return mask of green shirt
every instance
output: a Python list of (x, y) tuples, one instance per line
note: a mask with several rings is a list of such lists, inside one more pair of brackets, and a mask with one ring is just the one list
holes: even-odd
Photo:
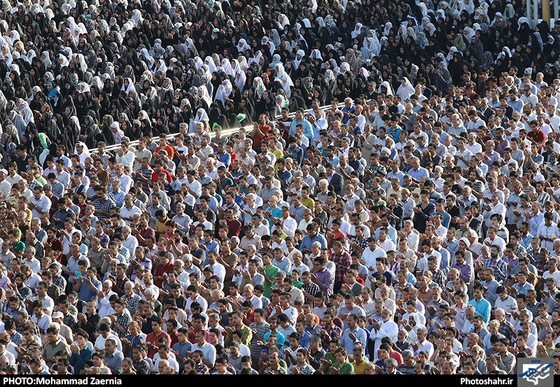
[[(352, 364), (347, 360), (342, 364), (343, 365), (339, 367), (339, 364), (336, 362), (335, 361), (332, 365), (332, 367), (339, 368), (340, 370), (340, 374), (344, 375), (349, 374), (354, 372), (354, 368)], [(329, 366), (328, 374), (332, 374)]]
[(17, 242), (12, 245), (12, 247), (13, 251), (17, 253), (24, 251), (25, 251), (25, 246), (24, 242), (20, 241)]
[[(265, 273), (266, 277), (271, 278), (275, 278), (277, 273), (281, 270), (279, 268), (273, 265), (268, 268), (265, 268)], [(265, 289), (263, 295), (266, 297), (270, 299), (272, 292), (272, 286), (273, 286), (275, 282), (274, 281), (271, 285), (265, 280), (263, 284)]]
[[(242, 343), (248, 346), (249, 346), (252, 340), (252, 336), (253, 336), (252, 330), (248, 326), (243, 324), (239, 331), (241, 331), (243, 335), (242, 338)], [(227, 348), (230, 345), (233, 340), (232, 336), (228, 335), (227, 335), (224, 340), (224, 344)]]

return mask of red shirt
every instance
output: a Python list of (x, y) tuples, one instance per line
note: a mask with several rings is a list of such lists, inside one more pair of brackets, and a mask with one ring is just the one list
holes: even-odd
[(164, 173), (166, 176), (166, 178), (167, 182), (171, 182), (173, 179), (173, 178), (170, 172), (164, 169), (159, 170), (161, 171), (154, 170), (154, 173), (153, 171), (151, 181), (153, 182), (158, 180), (159, 176), (160, 173)]
[(166, 151), (169, 157), (169, 158), (173, 159), (174, 155), (174, 149), (169, 145), (168, 144), (165, 148), (161, 148), (161, 146), (156, 147), (155, 151), (153, 152), (157, 153), (162, 149)]
[[(165, 265), (159, 264), (156, 269), (154, 275), (154, 277), (161, 277), (164, 273), (168, 273), (173, 270), (174, 270), (174, 264), (170, 261)], [(156, 278), (154, 284), (160, 288), (162, 287), (163, 281), (162, 279)]]
[[(160, 334), (156, 336), (157, 335), (153, 332), (149, 333), (146, 337), (146, 344), (152, 344), (156, 346), (156, 347), (159, 346), (159, 341), (162, 337), (163, 338), (168, 342), (166, 343), (170, 348), (171, 344), (171, 339), (169, 335), (169, 334), (162, 330)], [(149, 346), (148, 353), (148, 357), (152, 359), (153, 359), (153, 357), (158, 351), (157, 349), (153, 349)]]
[(261, 144), (263, 140), (268, 140), (268, 134), (271, 129), (271, 128), (268, 124), (264, 124), (260, 129), (264, 136), (262, 138), (260, 134), (256, 129), (253, 138), (253, 144), (255, 148), (260, 148)]
[(227, 223), (228, 227), (228, 237), (237, 236), (239, 237), (242, 226), (241, 222), (238, 220), (235, 219), (230, 222)]
[[(156, 235), (155, 230), (149, 227), (144, 228), (146, 229), (140, 230), (140, 234), (142, 238), (146, 239), (147, 237), (151, 236), (155, 237)], [(139, 244), (145, 247), (146, 245), (146, 243)]]
[(540, 144), (539, 149), (539, 153), (546, 140), (546, 136), (544, 132), (539, 128), (537, 131), (532, 130), (527, 133), (527, 137), (535, 142)]

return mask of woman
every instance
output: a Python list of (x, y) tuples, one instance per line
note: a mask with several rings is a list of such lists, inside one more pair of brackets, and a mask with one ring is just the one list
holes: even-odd
[(400, 96), (402, 102), (404, 103), (409, 101), (410, 97), (415, 93), (415, 91), (414, 87), (410, 81), (406, 76), (401, 79), (401, 83), (397, 90), (396, 94)]

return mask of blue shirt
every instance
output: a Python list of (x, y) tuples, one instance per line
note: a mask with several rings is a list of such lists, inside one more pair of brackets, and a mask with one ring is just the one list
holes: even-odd
[(430, 215), (442, 214), (443, 217), (442, 224), (445, 228), (449, 228), (451, 218), (450, 214), (444, 211), (442, 212), (436, 212), (438, 211), (434, 212)]
[(396, 172), (388, 171), (386, 176), (387, 180), (391, 180), (394, 177), (398, 178), (400, 182), (401, 186), (404, 186), (404, 176), (403, 172), (399, 170), (399, 171)]
[(309, 341), (311, 336), (310, 335), (307, 331), (304, 331), (301, 336), (300, 341), (300, 346), (305, 348), (309, 349)]
[(391, 136), (397, 144), (400, 141), (399, 136), (400, 138), (400, 133), (402, 129), (398, 125), (396, 128), (392, 128), (390, 125), (388, 128), (387, 126), (387, 134)]
[(411, 168), (408, 170), (408, 174), (414, 179), (418, 180), (419, 181), (424, 177), (429, 178), (429, 174), (427, 170), (425, 168), (421, 167), (419, 167), (418, 170)]
[[(352, 353), (355, 343), (359, 342), (365, 345), (367, 342), (367, 334), (365, 330), (357, 326), (352, 330), (349, 328), (345, 329), (341, 338), (341, 346), (345, 348), (348, 353)], [(356, 340), (352, 340), (349, 336), (350, 333), (354, 333)]]
[(303, 148), (297, 145), (292, 145), (287, 147), (286, 151), (290, 152), (292, 159), (293, 159), (300, 165), (302, 164), (304, 157), (304, 152)]
[[(123, 337), (130, 341), (130, 352), (125, 353), (126, 357), (132, 358), (132, 348), (136, 346), (141, 343), (144, 343), (146, 339), (146, 334), (142, 332), (139, 333), (139, 334), (133, 337), (131, 334), (125, 335), (127, 336)], [(189, 345), (190, 347), (190, 342)]]
[(282, 211), (281, 207), (277, 207), (276, 209), (272, 209), (271, 207), (268, 207), (266, 210), (271, 212), (271, 214), (269, 218), (268, 217), (269, 224), (269, 228), (272, 229), (273, 225), (271, 217), (272, 218), (282, 218)]
[(316, 242), (322, 243), (321, 244), (321, 248), (327, 248), (327, 243), (326, 239), (323, 235), (319, 234), (317, 234), (312, 240), (309, 235), (305, 235), (301, 243), (300, 250), (307, 249), (311, 249), (312, 245)]
[[(277, 342), (278, 347), (281, 348), (284, 344), (285, 340), (286, 340), (284, 335), (280, 332), (278, 332), (274, 335), (276, 335), (278, 339)], [(270, 330), (269, 332), (264, 335), (263, 340), (265, 343), (271, 334)]]
[(290, 207), (290, 212), (293, 214), (294, 218), (298, 223), (303, 219), (304, 215), (304, 211), (307, 207), (300, 203), (300, 207), (296, 207), (292, 204)]
[(490, 319), (491, 305), (489, 301), (482, 297), (480, 301), (476, 301), (476, 299), (471, 299), (473, 300), (469, 301), (469, 305), (471, 305), (475, 308), (476, 312), (476, 314), (482, 316), (485, 323), (488, 324), (488, 323)]
[(303, 135), (306, 136), (309, 140), (313, 140), (314, 135), (312, 126), (308, 120), (304, 119), (302, 121), (298, 122), (294, 119), (291, 123), (290, 131), (288, 132), (292, 135), (296, 135), (296, 126), (300, 124), (304, 125), (303, 126)]
[(519, 294), (523, 294), (526, 295), (528, 290), (533, 289), (535, 288), (531, 284), (527, 282), (522, 286), (520, 286), (519, 283), (515, 283), (513, 286), (517, 291)]
[[(354, 113), (355, 109), (355, 106), (353, 105), (349, 108), (344, 107), (341, 109), (343, 113)], [(348, 115), (344, 114), (343, 115), (342, 123), (344, 124), (348, 124), (350, 118)]]
[(111, 192), (108, 193), (108, 197), (112, 198), (116, 205), (120, 208), (123, 206), (124, 202), (125, 193), (121, 190), (120, 189), (117, 193)]
[[(391, 226), (388, 226), (388, 236), (396, 245), (398, 242), (398, 237), (397, 232), (395, 228)], [(376, 239), (380, 240), (379, 239), (379, 235), (380, 229), (382, 227), (380, 227), (376, 229), (375, 234)]]
[(291, 269), (292, 265), (290, 260), (288, 258), (284, 257), (280, 262), (276, 259), (273, 260), (273, 265), (277, 267), (286, 274), (291, 275)]
[(102, 287), (102, 283), (98, 280), (94, 278), (92, 281), (93, 285), (97, 288), (94, 292), (88, 284), (84, 281), (81, 282), (79, 293), (79, 299), (86, 302), (93, 299), (96, 299), (98, 290), (99, 291), (101, 291)]
[[(192, 346), (190, 342), (186, 341), (186, 342), (182, 344), (178, 342), (174, 344), (173, 343), (172, 349), (177, 352), (178, 355), (182, 357), (187, 357), (188, 352), (190, 352), (192, 348)], [(184, 364), (182, 361), (178, 361), (180, 370), (184, 369)]]
[(228, 152), (224, 152), (220, 154), (219, 153), (215, 153), (217, 154), (221, 162), (222, 161), (226, 167), (228, 169), (231, 163), (231, 156)]

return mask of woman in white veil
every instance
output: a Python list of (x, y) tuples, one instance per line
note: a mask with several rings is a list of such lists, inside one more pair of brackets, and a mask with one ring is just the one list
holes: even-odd
[(208, 106), (210, 106), (212, 102), (210, 95), (209, 96), (208, 89), (204, 86), (206, 85), (200, 85), (202, 86), (198, 87), (198, 97), (203, 100), (206, 104)]
[(415, 88), (407, 77), (403, 77), (401, 80), (401, 83), (397, 90), (396, 95), (400, 96), (401, 100), (403, 103), (409, 100), (411, 95), (412, 96), (415, 92)]
[(220, 101), (225, 108), (226, 100), (229, 96), (230, 96), (233, 88), (231, 82), (228, 78), (227, 78), (222, 81), (222, 82), (218, 87), (214, 101)]
[(232, 76), (233, 77), (235, 76), (235, 72), (228, 58), (223, 58), (221, 62), (221, 70), (225, 72), (228, 76)]
[(275, 80), (279, 81), (281, 84), (288, 97), (288, 99), (291, 95), (291, 87), (293, 87), (293, 82), (291, 78), (286, 72), (282, 63), (278, 63), (275, 67), (276, 72), (276, 76)]
[(253, 84), (255, 92), (256, 100), (260, 101), (263, 95), (266, 90), (266, 87), (261, 77), (255, 77), (253, 81)]
[(298, 69), (305, 56), (305, 51), (301, 49), (300, 49), (296, 52), (296, 56), (293, 62), (294, 66), (294, 69)]
[(239, 90), (240, 93), (244, 92), (246, 80), (246, 76), (245, 72), (241, 71), (239, 71), (235, 73), (235, 81), (236, 85)]
[[(91, 156), (91, 152), (90, 152), (88, 147), (87, 146), (84, 142), (78, 141), (74, 147), (74, 154), (77, 154), (80, 158), (80, 162), (83, 166), (85, 164), (85, 160), (89, 157)], [(78, 153), (78, 145), (81, 145), (83, 149), (82, 148), (82, 153)]]
[(213, 59), (211, 56), (207, 56), (204, 60), (204, 62), (208, 67), (208, 71), (210, 74), (214, 73), (217, 69), (217, 68)]
[(211, 75), (206, 74), (208, 73), (204, 73), (202, 74), (201, 75), (201, 79), (202, 85), (201, 87), (205, 89), (205, 93), (210, 97), (210, 100), (213, 94), (214, 88), (211, 82)]
[(358, 37), (361, 33), (361, 30), (363, 25), (360, 23), (356, 23), (354, 30), (351, 32), (351, 36), (353, 40), (354, 39)]
[(378, 88), (377, 92), (380, 93), (384, 94), (386, 96), (390, 96), (394, 95), (391, 85), (388, 81), (383, 81)]
[(275, 115), (277, 115), (277, 116), (281, 114), (283, 108), (286, 107), (286, 98), (280, 93), (276, 95), (275, 102)]
[(122, 91), (125, 91), (126, 95), (129, 95), (129, 92), (136, 89), (133, 82), (131, 78), (125, 78), (123, 82), (123, 84), (121, 88)]
[(23, 117), (25, 124), (26, 125), (27, 125), (32, 122), (34, 122), (34, 116), (32, 111), (30, 108), (28, 103), (24, 99), (20, 98), (18, 100), (18, 107)]
[(197, 133), (197, 127), (198, 123), (201, 123), (206, 120), (209, 120), (209, 117), (206, 111), (202, 108), (198, 108), (196, 113), (194, 117), (192, 119), (189, 124), (189, 133)]
[(373, 56), (379, 56), (381, 49), (381, 45), (379, 39), (378, 39), (376, 30), (369, 30), (367, 35), (364, 39), (362, 49), (362, 55), (365, 60), (369, 59)]

